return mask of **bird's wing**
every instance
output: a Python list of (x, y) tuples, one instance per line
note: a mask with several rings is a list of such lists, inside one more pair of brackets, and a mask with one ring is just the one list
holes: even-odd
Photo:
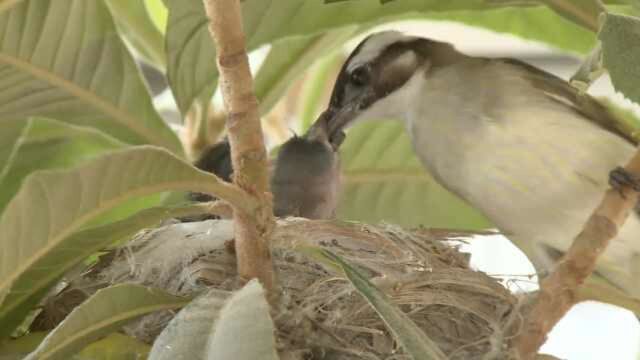
[(595, 123), (602, 128), (607, 130), (625, 139), (636, 147), (639, 143), (632, 137), (628, 130), (624, 128), (621, 121), (616, 118), (604, 105), (590, 95), (581, 93), (564, 80), (552, 74), (521, 61), (514, 59), (506, 58), (499, 60), (505, 63), (519, 68), (523, 71), (525, 78), (536, 88), (543, 92), (552, 99), (566, 106), (580, 114), (585, 118)]

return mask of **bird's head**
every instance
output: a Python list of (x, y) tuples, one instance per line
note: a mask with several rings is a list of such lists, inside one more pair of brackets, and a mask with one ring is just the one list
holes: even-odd
[(406, 35), (396, 31), (386, 31), (373, 34), (364, 39), (350, 55), (341, 69), (335, 84), (327, 111), (330, 115), (329, 126), (330, 137), (361, 119), (401, 117), (406, 112), (412, 89), (412, 85), (419, 86), (421, 81), (432, 68), (454, 61), (459, 55), (451, 45), (423, 38)]

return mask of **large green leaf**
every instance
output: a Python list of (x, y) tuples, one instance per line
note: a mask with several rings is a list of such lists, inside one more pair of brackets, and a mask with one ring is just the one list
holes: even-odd
[(198, 215), (206, 212), (206, 204), (196, 204), (180, 207), (161, 207), (146, 209), (124, 220), (78, 232), (66, 239), (36, 262), (32, 268), (26, 270), (15, 282), (8, 296), (0, 308), (0, 338), (7, 335), (20, 323), (24, 317), (41, 298), (46, 291), (67, 271), (94, 253), (114, 243), (128, 240), (141, 229), (154, 226), (164, 219), (175, 217)]
[(24, 120), (32, 116), (41, 116), (81, 125), (96, 127), (123, 141), (136, 144), (152, 144), (165, 147), (178, 154), (182, 153), (181, 145), (173, 131), (166, 125), (156, 112), (135, 63), (118, 35), (110, 14), (102, 0), (25, 0), (0, 15), (0, 86), (3, 90), (0, 94), (0, 121)]
[(633, 17), (608, 13), (598, 38), (602, 41), (603, 58), (604, 64), (608, 70), (613, 84), (615, 88), (631, 100), (640, 104), (640, 68), (638, 65), (638, 59), (640, 59), (640, 19)]
[(213, 289), (208, 292), (198, 297), (186, 306), (172, 319), (159, 336), (155, 340), (149, 356), (149, 360), (169, 360), (180, 359), (201, 360), (205, 358), (205, 353), (208, 340), (207, 334), (211, 332), (214, 323), (226, 301), (231, 296), (229, 292)]
[(496, 32), (513, 34), (524, 39), (542, 42), (562, 50), (581, 53), (587, 53), (594, 46), (596, 39), (596, 34), (561, 17), (552, 10), (546, 7), (539, 6), (530, 8), (510, 7), (499, 8), (486, 11), (457, 11), (442, 13), (430, 13), (427, 18), (435, 20), (457, 21), (469, 25), (488, 29)]
[[(119, 333), (113, 333), (108, 336), (91, 344), (78, 353), (68, 358), (72, 360), (110, 360), (141, 359), (146, 357), (150, 349), (149, 345), (141, 342), (129, 336)], [(0, 346), (0, 360), (22, 360), (31, 352), (35, 350), (46, 336), (48, 333), (37, 332), (35, 333), (30, 333), (17, 339), (6, 342)]]
[[(449, 1), (429, 0), (396, 0), (383, 5), (376, 1), (350, 1), (328, 4), (321, 0), (301, 0), (279, 1), (247, 0), (242, 3), (244, 28), (249, 51), (261, 45), (292, 36), (317, 34), (321, 32), (353, 24), (363, 25), (373, 22), (378, 23), (397, 19), (435, 17), (442, 19), (451, 19), (504, 32), (509, 32), (546, 42), (565, 49), (587, 51), (593, 44), (594, 34), (562, 18), (549, 9), (538, 7), (505, 9), (497, 12), (483, 0), (453, 0)], [(196, 98), (211, 96), (216, 80), (215, 50), (207, 29), (207, 21), (201, 0), (165, 0), (169, 13), (167, 33), (168, 69), (169, 82), (181, 111), (185, 112)], [(480, 11), (456, 13), (460, 10), (484, 10)]]
[(375, 223), (386, 221), (408, 227), (420, 225), (464, 229), (483, 229), (492, 225), (478, 212), (440, 186), (426, 171), (414, 153), (407, 135), (400, 123), (389, 122), (363, 123), (350, 130), (344, 143), (341, 148), (341, 156), (343, 179), (343, 189), (338, 211), (338, 218)]
[(258, 280), (253, 279), (240, 290), (232, 294), (223, 306), (208, 334), (209, 338), (204, 357), (209, 360), (225, 359), (246, 360), (260, 359), (267, 360), (279, 360), (276, 349), (274, 324), (271, 318), (265, 292)]
[(166, 58), (164, 50), (164, 37), (162, 33), (154, 23), (148, 11), (144, 1), (118, 0), (107, 0), (107, 4), (109, 5), (121, 33), (140, 54), (149, 62), (162, 69), (166, 66)]
[(92, 128), (77, 126), (54, 120), (38, 118), (27, 121), (13, 121), (5, 123), (11, 133), (11, 128), (19, 125), (28, 126), (22, 135), (16, 135), (14, 139), (18, 143), (13, 160), (7, 168), (5, 177), (0, 176), (0, 213), (15, 194), (26, 176), (37, 170), (71, 167), (94, 157), (106, 151), (113, 150), (126, 145), (114, 138)]
[(149, 226), (148, 219), (157, 220), (158, 216), (146, 212), (136, 217), (95, 229), (84, 229), (108, 211), (129, 200), (142, 196), (170, 190), (190, 190), (213, 194), (223, 198), (231, 196), (230, 200), (233, 204), (236, 190), (213, 175), (201, 171), (164, 150), (146, 146), (110, 153), (80, 167), (70, 170), (37, 172), (29, 176), (18, 193), (9, 204), (0, 218), (0, 295), (7, 295), (0, 309), (0, 337), (17, 324), (42, 293), (67, 269), (97, 249), (114, 240), (116, 232), (123, 232), (122, 236), (143, 226)]
[(414, 322), (395, 305), (391, 301), (385, 294), (378, 289), (362, 274), (339, 257), (325, 249), (320, 252), (324, 257), (338, 265), (355, 288), (369, 303), (375, 310), (404, 349), (414, 360), (443, 360), (447, 359), (444, 353), (439, 349), (438, 345), (429, 338)]
[(99, 290), (90, 298), (73, 310), (64, 321), (48, 334), (40, 345), (25, 360), (67, 359), (93, 341), (118, 329), (133, 319), (156, 311), (176, 309), (187, 304), (188, 300), (182, 297), (178, 297), (156, 290), (133, 284), (121, 284)]

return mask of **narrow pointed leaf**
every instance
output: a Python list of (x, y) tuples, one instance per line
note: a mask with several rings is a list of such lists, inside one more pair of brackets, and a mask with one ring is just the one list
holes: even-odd
[[(267, 360), (278, 360), (275, 341), (275, 330), (269, 311), (269, 307), (264, 290), (258, 281), (254, 279), (248, 283), (240, 290), (231, 295), (222, 308), (209, 334), (209, 338), (204, 359), (212, 360), (223, 359), (246, 360), (260, 359)], [(249, 341), (238, 341), (243, 338)]]
[(25, 177), (34, 171), (39, 170), (71, 167), (93, 158), (107, 151), (118, 149), (127, 145), (114, 138), (93, 128), (77, 126), (55, 120), (40, 118), (34, 118), (27, 121), (16, 121), (6, 122), (8, 127), (17, 125), (28, 126), (22, 137), (15, 137), (19, 142), (11, 163), (6, 169), (6, 175), (4, 179), (0, 174), (0, 213), (18, 190)]
[(198, 297), (182, 309), (169, 323), (162, 332), (156, 339), (151, 350), (149, 360), (170, 360), (179, 359), (200, 360), (205, 359), (206, 349), (208, 338), (206, 335), (211, 331), (216, 318), (220, 315), (220, 311), (231, 293), (222, 291), (213, 288), (212, 290)]
[(24, 0), (7, 11), (0, 13), (0, 86), (3, 90), (0, 94), (0, 122), (12, 120), (25, 120), (29, 117), (39, 116), (57, 119), (75, 124), (96, 127), (123, 141), (135, 144), (152, 144), (164, 147), (181, 155), (182, 149), (177, 137), (156, 112), (135, 63), (118, 34), (109, 11), (103, 1), (70, 0), (66, 1), (44, 0)]
[(447, 357), (431, 339), (382, 292), (378, 289), (362, 274), (339, 257), (329, 251), (323, 250), (324, 256), (328, 259), (339, 265), (348, 279), (359, 293), (364, 297), (375, 310), (404, 349), (414, 360), (445, 360)]
[[(10, 326), (4, 319), (11, 319), (11, 325), (15, 325), (38, 297), (57, 278), (57, 274), (87, 256), (86, 251), (95, 251), (94, 246), (103, 245), (91, 243), (102, 241), (101, 236), (78, 233), (108, 211), (136, 197), (172, 190), (191, 190), (208, 193), (215, 193), (221, 198), (238, 195), (234, 187), (223, 183), (215, 176), (198, 170), (166, 151), (158, 148), (144, 146), (127, 150), (110, 153), (80, 167), (69, 170), (37, 172), (28, 177), (20, 190), (10, 203), (0, 218), (0, 293), (9, 294), (0, 308), (0, 337), (11, 331)], [(114, 230), (107, 227), (105, 236), (119, 229), (117, 223)], [(106, 228), (97, 228), (99, 232)]]
[(121, 284), (100, 290), (82, 304), (75, 308), (62, 323), (57, 326), (43, 341), (39, 347), (25, 359), (32, 360), (67, 359), (93, 341), (118, 329), (130, 321), (144, 315), (157, 311), (175, 309), (183, 306), (189, 303), (187, 299), (170, 295), (160, 291), (137, 285), (129, 284)]

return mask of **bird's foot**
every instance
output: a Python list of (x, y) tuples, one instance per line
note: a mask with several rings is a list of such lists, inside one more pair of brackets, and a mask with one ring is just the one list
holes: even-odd
[(625, 198), (622, 189), (627, 186), (637, 192), (640, 192), (640, 178), (632, 174), (622, 167), (617, 167), (609, 173), (609, 185), (614, 189), (618, 191), (621, 197)]

